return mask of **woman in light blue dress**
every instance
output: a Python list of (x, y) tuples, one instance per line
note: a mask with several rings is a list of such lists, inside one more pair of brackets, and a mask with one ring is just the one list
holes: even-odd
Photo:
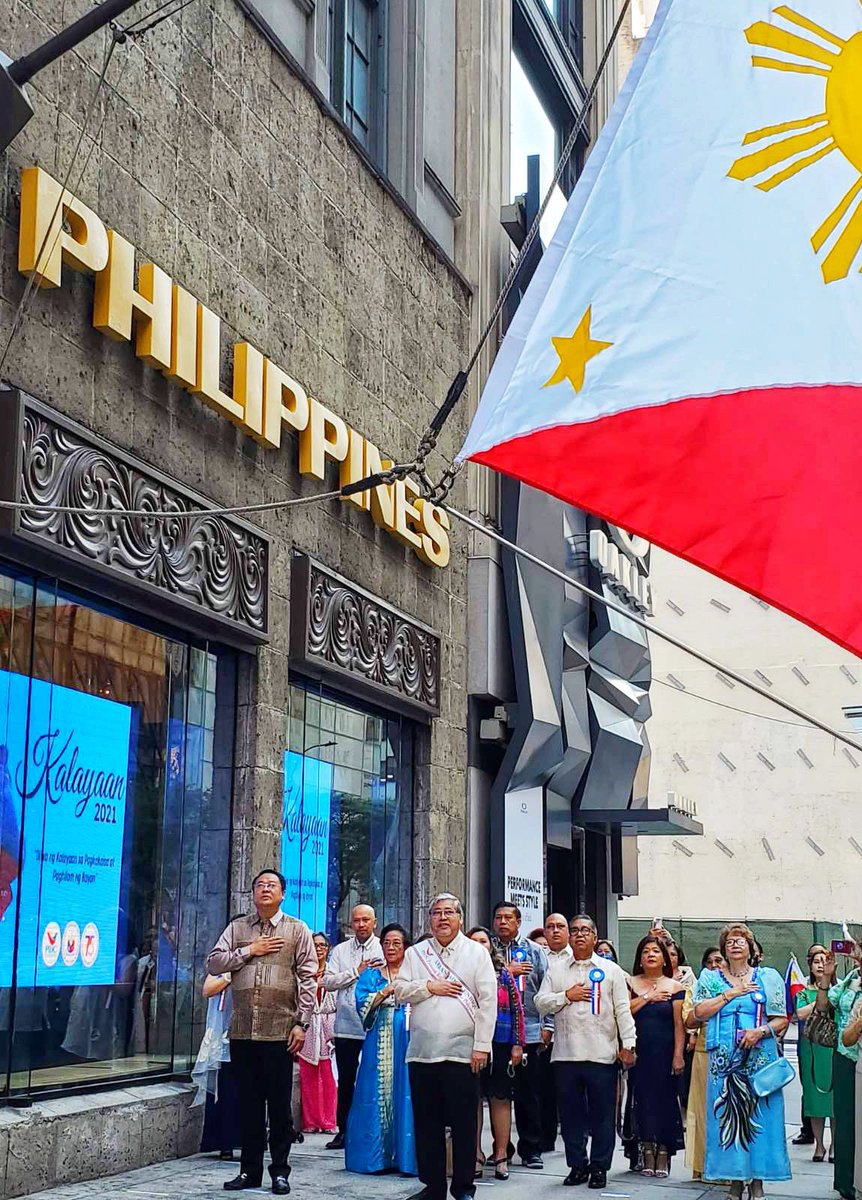
[(367, 1032), (364, 1044), (346, 1131), (345, 1166), (348, 1171), (365, 1174), (395, 1170), (407, 1175), (417, 1175), (412, 1107), (406, 1056), (409, 1037), (409, 1007), (395, 1004), (392, 985), (397, 976), (411, 940), (401, 925), (391, 923), (382, 930), (381, 941), (385, 965), (382, 970), (368, 968), (359, 977), (355, 986), (356, 1008)]
[(755, 942), (751, 931), (743, 924), (731, 924), (722, 931), (720, 945), (727, 967), (702, 972), (693, 997), (695, 1019), (708, 1023), (706, 1046), (709, 1057), (706, 1114), (707, 1118), (704, 1180), (730, 1180), (729, 1197), (739, 1200), (748, 1182), (750, 1200), (763, 1197), (763, 1180), (787, 1180), (792, 1178), (786, 1144), (783, 1092), (778, 1091), (759, 1099), (751, 1087), (751, 1077), (779, 1056), (777, 1040), (788, 1026), (783, 978), (775, 970), (756, 966)]

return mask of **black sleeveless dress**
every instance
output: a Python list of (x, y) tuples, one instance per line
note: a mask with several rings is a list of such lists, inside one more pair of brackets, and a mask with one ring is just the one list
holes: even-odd
[[(637, 1031), (637, 1063), (628, 1073), (628, 1091), (623, 1126), (623, 1143), (625, 1152), (633, 1168), (637, 1165), (639, 1156), (638, 1143), (653, 1143), (666, 1149), (670, 1158), (685, 1147), (679, 1100), (679, 1078), (673, 1074), (674, 1030), (673, 999), (646, 1003), (635, 1016)], [(683, 993), (679, 993), (677, 999), (681, 1001)]]

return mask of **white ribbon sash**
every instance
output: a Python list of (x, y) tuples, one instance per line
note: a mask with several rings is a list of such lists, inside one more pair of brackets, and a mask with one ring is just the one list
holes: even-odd
[(431, 941), (427, 940), (414, 948), (422, 965), (432, 979), (458, 983), (461, 987), (461, 991), (456, 998), (474, 1023), (480, 1011), (478, 1002), (474, 994), (452, 969), (444, 962), (435, 950)]

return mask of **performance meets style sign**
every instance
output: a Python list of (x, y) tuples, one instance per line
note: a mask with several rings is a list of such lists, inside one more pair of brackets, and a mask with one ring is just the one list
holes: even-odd
[(505, 899), (518, 906), (521, 912), (523, 931), (544, 924), (544, 796), (542, 787), (508, 792), (505, 799)]
[(281, 871), (286, 880), (285, 910), (297, 916), (313, 930), (324, 930), (327, 925), (327, 896), (333, 768), (332, 764), (287, 750), (284, 755), (284, 779)]
[(0, 670), (0, 987), (11, 987), (16, 907), (20, 898), (17, 987), (111, 984), (115, 981), (118, 912), (129, 767), (131, 709), (128, 705)]

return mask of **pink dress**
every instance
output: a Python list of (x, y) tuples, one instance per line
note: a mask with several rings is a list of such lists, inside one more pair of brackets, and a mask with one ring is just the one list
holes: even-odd
[(333, 1046), (335, 1014), (337, 996), (335, 992), (326, 992), (318, 984), (315, 1008), (302, 1049), (299, 1053), (300, 1081), (303, 1132), (336, 1132), (337, 1087), (332, 1070), (331, 1058)]

